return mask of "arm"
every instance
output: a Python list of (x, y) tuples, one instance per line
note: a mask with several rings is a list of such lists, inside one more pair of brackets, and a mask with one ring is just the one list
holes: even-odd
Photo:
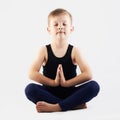
[(62, 77), (61, 82), (62, 86), (67, 87), (68, 87), (80, 84), (89, 80), (92, 79), (92, 74), (91, 70), (89, 66), (78, 49), (77, 48), (73, 48), (72, 55), (72, 59), (74, 62), (75, 63), (78, 65), (81, 71), (81, 73), (75, 77), (71, 79), (66, 81), (64, 77), (64, 75), (65, 74), (61, 73), (61, 79)]
[(29, 77), (30, 79), (42, 84), (52, 86), (58, 86), (59, 82), (59, 81), (58, 75), (59, 77), (58, 73), (58, 69), (56, 73), (56, 78), (57, 79), (53, 80), (45, 76), (39, 72), (43, 63), (45, 63), (47, 60), (47, 52), (46, 47), (41, 47), (36, 58), (30, 68), (29, 73)]

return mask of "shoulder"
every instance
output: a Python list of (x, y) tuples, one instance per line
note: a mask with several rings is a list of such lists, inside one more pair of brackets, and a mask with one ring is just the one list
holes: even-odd
[(38, 56), (45, 57), (47, 53), (47, 50), (46, 46), (41, 46), (38, 51)]
[(73, 45), (72, 54), (74, 57), (80, 54), (81, 54), (80, 51), (80, 49), (78, 47), (74, 46)]
[(40, 47), (38, 52), (43, 53), (47, 52), (47, 46), (46, 48), (47, 45), (43, 46)]
[(70, 44), (68, 45), (72, 48), (72, 52), (75, 52), (80, 50), (77, 46)]
[(79, 58), (80, 61), (81, 56), (80, 49), (78, 47), (74, 46), (73, 45), (72, 54), (71, 52), (71, 57), (73, 61), (74, 64), (76, 64)]
[(85, 61), (85, 60), (82, 50), (78, 47), (73, 47), (72, 54), (72, 58), (76, 61), (78, 61), (76, 62), (83, 60), (81, 61)]
[(81, 49), (77, 48), (79, 47), (73, 46), (73, 51), (77, 52), (78, 51)]

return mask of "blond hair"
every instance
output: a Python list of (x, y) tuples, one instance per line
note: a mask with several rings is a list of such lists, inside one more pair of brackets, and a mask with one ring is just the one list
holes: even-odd
[(58, 8), (54, 10), (49, 13), (48, 18), (48, 23), (49, 25), (50, 18), (53, 17), (58, 16), (62, 14), (64, 15), (68, 15), (70, 18), (72, 24), (72, 16), (67, 10), (60, 8)]

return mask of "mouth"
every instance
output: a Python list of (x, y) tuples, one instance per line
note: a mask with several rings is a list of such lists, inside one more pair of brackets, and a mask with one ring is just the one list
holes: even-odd
[(65, 32), (60, 31), (58, 32), (56, 33), (58, 34), (65, 34)]

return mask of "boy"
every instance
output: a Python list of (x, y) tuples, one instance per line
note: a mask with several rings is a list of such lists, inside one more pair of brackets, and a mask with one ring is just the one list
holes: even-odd
[[(29, 76), (29, 78), (41, 84), (36, 84), (32, 83), (27, 86), (25, 90), (26, 95), (28, 99), (36, 104), (36, 108), (37, 112), (49, 112), (62, 111), (71, 110), (77, 108), (86, 108), (86, 104), (85, 103), (89, 101), (98, 94), (99, 90), (99, 86), (97, 82), (91, 80), (92, 78), (92, 74), (89, 66), (85, 61), (78, 48), (75, 47), (68, 43), (68, 38), (70, 34), (74, 31), (74, 27), (72, 25), (72, 15), (66, 10), (60, 8), (54, 10), (49, 14), (48, 19), (48, 26), (47, 30), (50, 35), (51, 35), (52, 39), (51, 43), (48, 45), (41, 47), (39, 51), (38, 55), (33, 63), (30, 68)], [(76, 70), (77, 65), (78, 66), (80, 67), (81, 73), (77, 75)], [(42, 66), (43, 66), (43, 74), (39, 72)], [(80, 85), (78, 86), (75, 85)]]

